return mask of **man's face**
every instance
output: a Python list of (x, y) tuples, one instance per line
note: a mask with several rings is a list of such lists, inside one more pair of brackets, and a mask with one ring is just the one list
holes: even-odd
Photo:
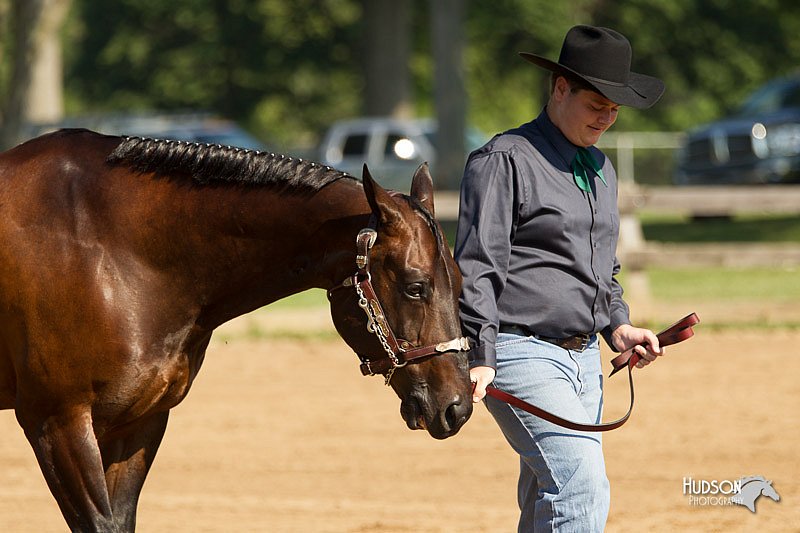
[(596, 144), (602, 134), (613, 125), (616, 120), (620, 106), (601, 95), (591, 90), (578, 90), (573, 92), (565, 79), (561, 77), (556, 80), (556, 84), (551, 101), (554, 122), (570, 142), (578, 146), (587, 147)]

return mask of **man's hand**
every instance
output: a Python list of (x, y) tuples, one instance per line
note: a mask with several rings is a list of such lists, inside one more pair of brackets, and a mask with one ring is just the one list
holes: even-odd
[(634, 352), (640, 356), (640, 360), (636, 365), (637, 368), (642, 368), (654, 360), (665, 353), (664, 348), (660, 347), (655, 333), (650, 330), (643, 328), (639, 328), (626, 324), (622, 324), (612, 334), (612, 341), (615, 347), (622, 352), (632, 348)]
[(492, 383), (496, 373), (494, 368), (485, 366), (478, 366), (470, 369), (470, 379), (475, 385), (472, 399), (475, 404), (479, 402), (486, 396), (486, 387)]

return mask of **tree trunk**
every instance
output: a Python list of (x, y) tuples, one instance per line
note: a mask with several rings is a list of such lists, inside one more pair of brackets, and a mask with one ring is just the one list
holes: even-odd
[(24, 124), (55, 122), (63, 118), (63, 84), (60, 30), (68, 10), (71, 0), (14, 0), (11, 7), (10, 26), (14, 34), (13, 42), (11, 77), (8, 81), (7, 100), (3, 103), (2, 144), (6, 148), (19, 141)]
[(435, 175), (437, 189), (458, 189), (463, 172), (466, 152), (465, 145), (466, 118), (467, 100), (464, 79), (462, 55), (464, 45), (463, 39), (464, 0), (436, 0), (431, 3), (431, 20), (434, 66), (434, 97), (438, 128), (436, 139), (437, 157)]
[(364, 110), (368, 116), (392, 116), (400, 118), (410, 117), (412, 112), (410, 100), (410, 25), (409, 0), (364, 0), (365, 47), (364, 52), (365, 83)]

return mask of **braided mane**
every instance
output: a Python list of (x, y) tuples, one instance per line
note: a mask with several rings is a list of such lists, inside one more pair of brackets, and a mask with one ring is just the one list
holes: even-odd
[(273, 153), (250, 150), (228, 146), (182, 141), (153, 139), (138, 137), (123, 137), (122, 141), (108, 157), (107, 162), (113, 165), (127, 165), (140, 172), (152, 172), (162, 174), (184, 173), (201, 183), (218, 181), (247, 184), (277, 184), (294, 189), (317, 190), (341, 178), (356, 179), (344, 172), (310, 161)]

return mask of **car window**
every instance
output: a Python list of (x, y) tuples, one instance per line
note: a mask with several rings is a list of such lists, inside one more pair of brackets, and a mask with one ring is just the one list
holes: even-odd
[(739, 114), (744, 116), (748, 116), (771, 113), (787, 107), (795, 107), (800, 105), (800, 83), (794, 79), (793, 81), (767, 85), (753, 94), (743, 105)]
[(352, 134), (346, 138), (342, 152), (343, 157), (364, 157), (367, 147), (367, 134)]
[(783, 108), (796, 107), (800, 107), (800, 85), (791, 88), (791, 90), (786, 93), (784, 97), (783, 104)]

